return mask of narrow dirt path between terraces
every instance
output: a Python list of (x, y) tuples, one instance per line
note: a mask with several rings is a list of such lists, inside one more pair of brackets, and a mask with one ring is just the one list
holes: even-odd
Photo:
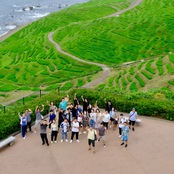
[[(108, 66), (107, 68), (107, 65), (102, 64), (94, 62), (87, 61), (77, 57), (73, 55), (62, 50), (58, 43), (57, 43), (53, 40), (52, 35), (55, 33), (53, 32), (52, 32), (48, 34), (48, 38), (51, 43), (53, 43), (56, 48), (59, 52), (72, 58), (80, 62), (86, 63), (88, 64), (100, 66), (103, 70), (102, 76), (101, 74), (97, 79), (96, 79), (82, 86), (82, 88), (91, 88), (101, 83), (110, 75), (110, 70)], [(135, 1), (127, 8), (123, 10), (121, 10), (115, 13), (108, 16), (102, 18), (107, 18), (117, 16), (135, 7), (139, 5), (143, 0), (137, 0)]]

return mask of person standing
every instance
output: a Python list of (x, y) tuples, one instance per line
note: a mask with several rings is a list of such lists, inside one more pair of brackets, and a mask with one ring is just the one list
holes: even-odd
[(22, 138), (25, 139), (26, 137), (26, 129), (27, 123), (27, 119), (25, 115), (25, 113), (21, 116), (19, 112), (18, 114), (20, 119), (21, 131)]
[(53, 121), (56, 117), (56, 115), (53, 110), (50, 110), (50, 113), (48, 114), (49, 122), (49, 129), (51, 129), (51, 125), (53, 122)]
[(54, 102), (50, 102), (50, 104), (49, 104), (48, 100), (47, 103), (49, 107), (49, 111), (52, 110), (56, 116), (57, 107), (54, 105)]
[(123, 136), (122, 135), (122, 128), (124, 125), (125, 120), (126, 122), (126, 118), (122, 116), (124, 115), (121, 113), (118, 119), (118, 122), (119, 126), (118, 124), (119, 128), (119, 137)]
[(67, 118), (69, 125), (70, 130), (71, 128), (71, 123), (73, 119), (73, 115), (69, 106), (67, 109), (67, 112), (65, 114), (66, 120)]
[(68, 94), (66, 99), (64, 98), (62, 98), (62, 100), (59, 105), (59, 108), (62, 108), (64, 113), (66, 110), (66, 109), (68, 102), (69, 97)]
[(37, 105), (35, 111), (36, 116), (35, 125), (35, 132), (36, 134), (36, 130), (38, 125), (41, 121), (43, 116), (42, 116), (41, 112), (42, 113), (44, 109), (44, 105), (42, 105), (42, 109), (40, 110)]
[(112, 128), (113, 121), (115, 120), (115, 112), (116, 114), (115, 109), (113, 106), (110, 112), (109, 111), (110, 117), (110, 128)]
[(99, 129), (98, 127), (99, 137), (98, 141), (102, 140), (103, 142), (103, 146), (106, 147), (105, 140), (105, 131), (106, 129), (103, 125), (103, 123), (101, 123)]
[(50, 124), (46, 122), (48, 121), (46, 120), (42, 120), (42, 122), (40, 124), (40, 134), (42, 141), (42, 145), (44, 145), (46, 141), (48, 147), (49, 145), (49, 144), (47, 136), (47, 126)]
[(122, 141), (121, 145), (124, 145), (125, 143), (125, 149), (128, 145), (128, 140), (129, 126), (128, 127), (127, 122), (124, 122), (124, 126), (122, 128)]
[(89, 118), (86, 111), (84, 111), (83, 116), (83, 133), (86, 134), (86, 129), (89, 123)]
[(78, 124), (76, 117), (72, 123), (72, 130), (70, 143), (72, 143), (74, 136), (75, 134), (76, 136), (76, 142), (79, 142), (78, 138), (79, 130), (79, 122)]
[(59, 108), (58, 122), (58, 129), (59, 129), (62, 122), (64, 121), (65, 117), (64, 113), (62, 108)]
[(27, 120), (26, 133), (27, 131), (27, 127), (28, 127), (30, 132), (33, 132), (31, 128), (31, 115), (32, 113), (31, 109), (26, 109), (25, 114)]
[(51, 128), (51, 143), (53, 143), (53, 140), (56, 144), (57, 142), (58, 128), (58, 126), (55, 119), (52, 121)]
[(89, 105), (88, 99), (87, 101), (86, 97), (84, 100), (83, 96), (81, 96), (83, 103), (83, 114), (85, 110), (87, 113), (87, 109)]
[(106, 99), (104, 100), (106, 105), (105, 108), (105, 110), (109, 111), (107, 112), (109, 113), (112, 109), (113, 105), (112, 107), (112, 104), (110, 100), (107, 102), (106, 103)]
[(96, 121), (96, 112), (95, 114), (94, 109), (92, 109), (90, 115), (90, 124), (93, 128), (94, 130), (96, 126), (95, 127)]
[(96, 109), (96, 122), (95, 127), (97, 130), (100, 126), (101, 120), (101, 113), (99, 109)]
[(134, 128), (137, 117), (137, 113), (135, 109), (136, 108), (133, 108), (129, 115), (129, 128), (131, 129), (132, 126), (132, 130), (135, 131), (135, 128)]
[(74, 107), (79, 104), (79, 101), (76, 94), (74, 94)]
[(88, 150), (91, 150), (91, 143), (93, 148), (93, 153), (95, 153), (95, 135), (97, 138), (97, 131), (94, 129), (93, 128), (90, 124), (90, 126), (91, 127), (87, 128), (87, 134), (88, 132), (87, 136), (89, 148)]
[(110, 114), (109, 116), (108, 110), (105, 110), (105, 113), (103, 114), (103, 118), (102, 121), (105, 128), (106, 126), (107, 131), (108, 129), (108, 125), (110, 118)]
[(62, 143), (65, 139), (66, 142), (68, 142), (68, 134), (69, 128), (69, 124), (66, 118), (65, 118), (63, 122), (61, 123), (60, 127), (62, 135), (61, 141)]

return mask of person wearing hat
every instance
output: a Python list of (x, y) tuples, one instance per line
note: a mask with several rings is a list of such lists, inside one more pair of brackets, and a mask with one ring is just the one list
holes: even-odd
[(130, 130), (132, 128), (133, 131), (135, 131), (135, 127), (134, 129), (136, 118), (137, 120), (137, 113), (135, 109), (136, 108), (133, 108), (129, 115), (129, 126)]

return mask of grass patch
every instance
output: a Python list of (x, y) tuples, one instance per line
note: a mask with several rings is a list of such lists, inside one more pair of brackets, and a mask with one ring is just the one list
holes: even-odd
[(154, 61), (155, 60), (151, 60), (147, 62), (146, 65), (145, 69), (149, 72), (154, 75), (155, 73), (155, 72), (151, 67), (151, 65)]
[(160, 76), (164, 74), (163, 65), (162, 58), (159, 58), (156, 63), (157, 68), (159, 73), (159, 77)]
[(1, 86), (0, 91), (3, 92), (7, 92), (12, 91), (17, 89), (18, 87), (12, 84), (5, 84)]
[(172, 63), (167, 63), (166, 66), (167, 69), (169, 74), (174, 74), (174, 69), (171, 64)]
[(138, 81), (141, 87), (144, 87), (145, 86), (145, 82), (143, 80), (140, 76), (136, 75), (135, 77)]
[(73, 88), (73, 83), (71, 82), (67, 82), (62, 86), (61, 86), (60, 90), (64, 91), (69, 90), (72, 86)]
[(130, 90), (133, 91), (137, 91), (138, 89), (136, 85), (136, 82), (132, 82), (130, 85)]
[(147, 71), (142, 70), (141, 73), (149, 80), (153, 79), (151, 78), (153, 77), (146, 72)]
[(169, 81), (167, 82), (173, 86), (174, 86), (174, 80)]

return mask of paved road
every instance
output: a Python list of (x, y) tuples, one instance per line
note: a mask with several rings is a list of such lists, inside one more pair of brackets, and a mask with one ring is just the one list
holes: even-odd
[(14, 145), (7, 147), (0, 151), (0, 174), (17, 174), (21, 173), (30, 174), (41, 174), (45, 173), (58, 174), (81, 174), (79, 173), (88, 174), (98, 173), (103, 174), (133, 174), (174, 174), (174, 162), (173, 158), (174, 150), (174, 141), (171, 135), (174, 131), (174, 126), (173, 122), (150, 119), (142, 116), (142, 124), (136, 128), (135, 132), (130, 131), (129, 140), (129, 144), (127, 148), (120, 146), (120, 140), (118, 136), (118, 129), (114, 131), (110, 129), (106, 136), (106, 148), (103, 147), (101, 142), (96, 143), (96, 153), (94, 154), (88, 150), (86, 134), (80, 135), (80, 143), (74, 142), (72, 144), (68, 143), (60, 143), (60, 133), (58, 136), (58, 144), (51, 144), (49, 147), (41, 145), (41, 140), (39, 134), (34, 134), (28, 133), (27, 137), (24, 141), (19, 134), (16, 137), (16, 142)]

